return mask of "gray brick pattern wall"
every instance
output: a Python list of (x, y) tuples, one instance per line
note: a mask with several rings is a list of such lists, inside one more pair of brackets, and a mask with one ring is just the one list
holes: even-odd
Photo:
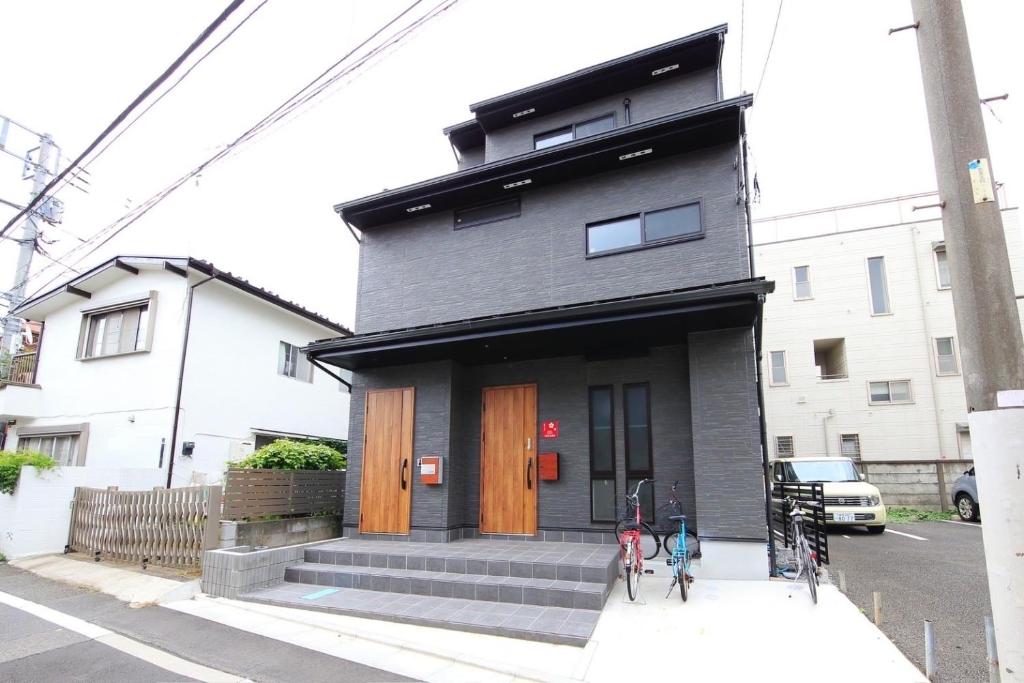
[(710, 332), (690, 333), (689, 338), (690, 380), (692, 407), (696, 505), (701, 537), (767, 539), (764, 504), (764, 486), (756, 395), (753, 343), (751, 329), (738, 328)]
[(632, 91), (620, 93), (547, 115), (528, 119), (521, 123), (493, 131), (486, 136), (485, 147), (485, 158), (487, 163), (534, 151), (534, 135), (614, 112), (616, 128), (625, 125), (624, 98), (631, 98), (630, 109), (631, 120), (634, 124), (690, 109), (717, 101), (717, 70), (712, 68), (669, 78)]
[[(523, 193), (521, 217), (454, 231), (452, 212), (443, 212), (404, 221), (365, 233), (360, 255), (356, 332), (362, 333), (616, 297), (741, 279), (748, 276), (746, 232), (742, 208), (736, 198), (736, 145), (725, 145), (688, 154)], [(702, 199), (706, 238), (591, 259), (585, 258), (585, 223), (668, 206)]]
[(365, 415), (366, 389), (383, 388), (415, 387), (415, 410), (411, 486), (412, 521), (414, 525), (444, 527), (447, 516), (447, 491), (451, 485), (448, 481), (438, 487), (421, 484), (415, 464), (416, 459), (424, 455), (446, 455), (450, 452), (451, 396), (452, 362), (441, 362), (375, 369), (354, 374), (350, 407), (349, 447), (344, 512), (344, 523), (348, 526), (358, 524)]

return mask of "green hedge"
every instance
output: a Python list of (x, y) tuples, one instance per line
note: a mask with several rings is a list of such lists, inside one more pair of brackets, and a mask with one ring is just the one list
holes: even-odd
[(257, 450), (247, 457), (239, 461), (228, 463), (229, 469), (278, 469), (301, 470), (337, 470), (346, 468), (346, 457), (337, 450), (321, 443), (297, 441), (280, 439)]
[(47, 470), (56, 467), (56, 462), (51, 458), (43, 454), (31, 452), (16, 452), (0, 451), (0, 493), (13, 494), (17, 485), (21, 468), (25, 466), (34, 466), (40, 469)]

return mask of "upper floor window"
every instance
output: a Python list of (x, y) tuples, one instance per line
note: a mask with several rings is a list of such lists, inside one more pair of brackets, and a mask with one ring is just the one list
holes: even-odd
[(948, 264), (946, 248), (944, 244), (939, 244), (934, 250), (937, 284), (938, 289), (949, 289), (951, 285), (950, 273)]
[(938, 375), (956, 375), (958, 372), (958, 367), (953, 337), (943, 337), (935, 339), (936, 353), (936, 366)]
[(776, 436), (776, 456), (781, 458), (784, 457), (795, 457), (794, 437), (790, 435), (786, 436)]
[(151, 300), (135, 301), (83, 313), (82, 329), (80, 333), (78, 359), (93, 358), (148, 350), (150, 342), (150, 310)]
[(891, 310), (888, 290), (886, 270), (884, 257), (872, 257), (867, 259), (871, 309), (872, 315), (881, 315), (890, 314)]
[(465, 228), (520, 216), (520, 197), (515, 197), (495, 202), (459, 209), (454, 212), (454, 225), (455, 229)]
[(614, 114), (610, 113), (599, 117), (585, 121), (576, 123), (534, 135), (534, 150), (539, 150), (601, 133), (613, 129), (615, 124)]
[(587, 255), (628, 250), (704, 236), (700, 202), (695, 202), (679, 206), (636, 214), (615, 219), (587, 224), (586, 229)]
[(806, 265), (794, 267), (793, 272), (794, 294), (794, 300), (812, 299), (812, 291), (810, 279), (810, 267)]
[(910, 380), (900, 380), (898, 381), (869, 382), (869, 402), (873, 404), (881, 404), (912, 403)]
[(281, 341), (279, 347), (278, 374), (288, 377), (295, 378), (307, 382), (312, 382), (312, 366), (305, 355), (301, 353), (298, 346)]
[(770, 351), (770, 385), (784, 385), (788, 383), (786, 360), (785, 351)]

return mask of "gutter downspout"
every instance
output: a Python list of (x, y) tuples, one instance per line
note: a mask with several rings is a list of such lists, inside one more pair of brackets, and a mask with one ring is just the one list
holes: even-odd
[(169, 454), (168, 469), (166, 488), (171, 489), (172, 478), (176, 452), (177, 437), (178, 433), (186, 358), (190, 331), (190, 326), (194, 294), (194, 290), (199, 286), (217, 278), (219, 271), (213, 268), (213, 274), (197, 283), (190, 285), (187, 298), (185, 327), (179, 369), (171, 437)]
[[(762, 368), (763, 357), (762, 350), (763, 313), (764, 295), (759, 295), (754, 331), (755, 351), (755, 377), (757, 401), (759, 416), (760, 441), (762, 454), (762, 471), (765, 499), (765, 519), (768, 532), (769, 562), (769, 576), (778, 576), (777, 568), (776, 547), (772, 524), (772, 485), (770, 477)], [(749, 172), (748, 168), (746, 138), (745, 132), (741, 136), (741, 146), (743, 185), (743, 195), (747, 230), (749, 270), (751, 278), (755, 277), (753, 237), (749, 187), (747, 181)]]

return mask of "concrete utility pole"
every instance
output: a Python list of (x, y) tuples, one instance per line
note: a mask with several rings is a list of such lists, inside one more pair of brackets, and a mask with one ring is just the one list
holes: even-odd
[(989, 154), (962, 7), (959, 0), (911, 0), (917, 31), (919, 51), (940, 196), (953, 297), (981, 509), (984, 516), (983, 533), (990, 596), (1003, 681), (1024, 681), (1024, 455), (1024, 348), (1000, 212), (989, 165)]
[[(17, 266), (12, 289), (8, 292), (9, 312), (24, 300), (26, 285), (39, 231), (37, 223), (39, 211), (44, 210), (41, 204), (37, 210), (28, 214), (24, 220)], [(39, 152), (35, 164), (32, 189), (30, 193), (30, 201), (40, 193), (48, 182), (48, 165), (54, 140), (47, 134), (43, 134), (40, 138)], [(9, 314), (4, 319), (2, 342), (0, 349), (11, 352), (15, 351), (13, 342), (21, 332), (21, 320)]]

